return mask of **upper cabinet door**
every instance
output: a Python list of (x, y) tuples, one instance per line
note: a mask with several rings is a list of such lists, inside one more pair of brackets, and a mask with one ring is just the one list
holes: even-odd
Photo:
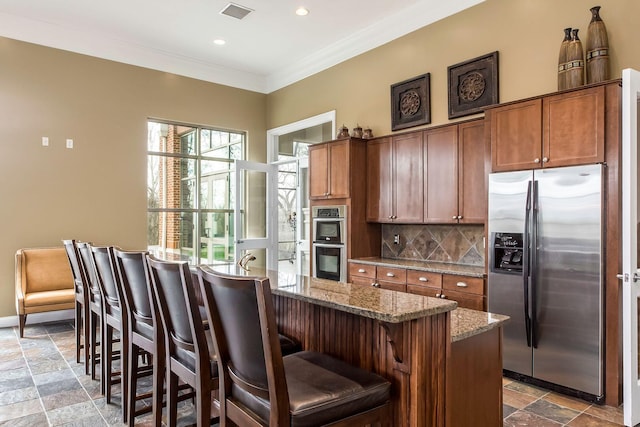
[(310, 145), (309, 152), (309, 195), (310, 199), (323, 199), (327, 197), (329, 192), (328, 171), (329, 164), (328, 161), (328, 151), (327, 144)]
[(372, 222), (392, 222), (392, 202), (393, 198), (392, 193), (392, 160), (391, 137), (379, 138), (367, 142), (366, 153), (367, 187), (366, 210), (366, 220)]
[(542, 99), (534, 100), (512, 104), (487, 110), (486, 114), (489, 118), (491, 129), (491, 148), (492, 168), (494, 172), (500, 171), (523, 170), (541, 167), (542, 157), (542, 129), (541, 125), (542, 111)]
[(487, 202), (485, 164), (485, 156), (486, 148), (483, 120), (458, 125), (459, 170), (458, 177), (458, 214), (460, 223), (484, 223), (487, 213)]
[(423, 144), (423, 136), (421, 131), (393, 137), (393, 169), (394, 181), (393, 185), (394, 209), (394, 221), (402, 223), (421, 223), (423, 219), (423, 208), (424, 202), (423, 193), (424, 189), (423, 182), (423, 160), (422, 156)]
[(543, 102), (543, 167), (551, 167), (604, 162), (605, 118), (605, 86), (596, 87), (547, 97)]
[(345, 140), (328, 144), (329, 169), (329, 198), (348, 198), (350, 195), (350, 164), (349, 141)]
[(324, 199), (333, 199), (348, 198), (350, 194), (350, 161), (349, 140), (340, 140), (322, 144), (312, 145), (309, 149), (309, 198), (313, 200)]
[(425, 174), (424, 188), (427, 188), (424, 208), (425, 216), (424, 221), (428, 223), (458, 223), (458, 126), (448, 126), (442, 128), (424, 131), (423, 139)]

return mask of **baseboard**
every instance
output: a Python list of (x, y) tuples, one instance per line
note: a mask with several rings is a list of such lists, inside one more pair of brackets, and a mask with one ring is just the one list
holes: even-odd
[[(49, 312), (27, 314), (27, 325), (57, 321), (63, 320), (74, 319), (74, 312), (73, 308), (68, 310), (61, 310)], [(19, 326), (19, 316), (14, 316), (0, 317), (0, 328)]]

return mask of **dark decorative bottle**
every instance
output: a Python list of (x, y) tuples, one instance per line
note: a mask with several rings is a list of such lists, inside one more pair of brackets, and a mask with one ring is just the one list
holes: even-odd
[(566, 76), (567, 66), (567, 61), (568, 47), (571, 40), (571, 28), (565, 28), (564, 31), (565, 35), (560, 47), (559, 57), (558, 62), (558, 90), (563, 90), (567, 88)]
[(572, 39), (568, 46), (567, 53), (567, 64), (566, 79), (567, 89), (576, 88), (582, 86), (584, 83), (584, 53), (582, 48), (582, 44), (578, 36), (578, 29), (572, 29)]
[(586, 49), (586, 67), (587, 83), (594, 83), (607, 80), (609, 79), (609, 48), (606, 27), (599, 14), (600, 6), (591, 7), (592, 18), (587, 30)]

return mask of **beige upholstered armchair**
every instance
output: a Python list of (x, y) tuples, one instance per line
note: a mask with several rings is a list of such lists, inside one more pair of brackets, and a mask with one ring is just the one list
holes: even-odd
[(55, 248), (39, 248), (19, 249), (16, 253), (15, 275), (16, 297), (16, 305), (19, 322), (20, 337), (23, 337), (27, 314), (69, 309), (73, 309), (75, 301), (74, 292), (74, 283), (67, 255), (63, 247)]

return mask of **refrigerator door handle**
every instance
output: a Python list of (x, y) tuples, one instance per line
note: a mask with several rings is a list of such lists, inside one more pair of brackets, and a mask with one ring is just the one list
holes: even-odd
[(538, 227), (539, 223), (538, 188), (538, 182), (533, 180), (532, 213), (532, 223), (531, 242), (532, 246), (531, 269), (531, 294), (530, 298), (531, 312), (531, 330), (532, 344), (533, 348), (537, 348), (538, 341), (537, 336), (537, 324), (536, 313), (537, 309), (536, 300), (538, 261)]
[(524, 243), (523, 241), (523, 281), (524, 303), (524, 314), (527, 345), (530, 348), (532, 343), (531, 330), (531, 319), (529, 313), (529, 286), (530, 264), (530, 232), (529, 228), (531, 212), (532, 181), (529, 181), (527, 187), (527, 192), (525, 210)]

